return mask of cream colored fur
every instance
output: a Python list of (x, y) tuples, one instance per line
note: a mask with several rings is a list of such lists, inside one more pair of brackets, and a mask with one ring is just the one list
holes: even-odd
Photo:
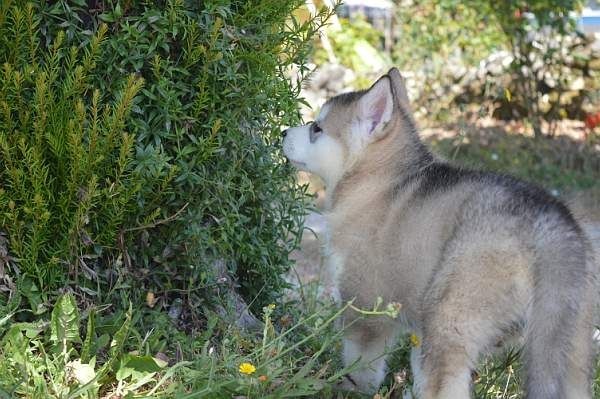
[(343, 315), (346, 328), (343, 356), (346, 365), (359, 359), (362, 369), (350, 376), (359, 391), (370, 393), (376, 391), (385, 374), (384, 351), (393, 344), (401, 331), (414, 331), (422, 338), (422, 347), (414, 350), (411, 359), (417, 397), (424, 399), (460, 399), (470, 397), (471, 373), (482, 355), (493, 349), (518, 327), (526, 342), (527, 394), (529, 399), (590, 399), (589, 377), (592, 355), (593, 314), (597, 303), (595, 276), (598, 268), (585, 237), (560, 204), (544, 205), (544, 195), (516, 181), (484, 175), (439, 176), (429, 172), (440, 161), (431, 156), (419, 140), (410, 111), (403, 80), (395, 68), (365, 92), (339, 96), (327, 102), (316, 123), (287, 130), (283, 146), (286, 156), (300, 168), (320, 175), (326, 181), (328, 197), (326, 215), (329, 226), (327, 253), (331, 267), (335, 270), (340, 300), (354, 299), (355, 306), (369, 309), (378, 297), (403, 304), (401, 316), (397, 321), (384, 317), (360, 318), (352, 310)]

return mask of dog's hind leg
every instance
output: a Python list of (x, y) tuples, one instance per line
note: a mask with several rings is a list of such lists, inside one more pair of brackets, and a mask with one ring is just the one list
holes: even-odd
[[(415, 351), (411, 359), (413, 373), (418, 370), (420, 374), (415, 374), (415, 384), (413, 388), (416, 398), (423, 399), (470, 399), (471, 385), (471, 371), (474, 365), (474, 361), (478, 356), (478, 350), (471, 345), (464, 343), (446, 341), (445, 345), (429, 345), (424, 337), (422, 353)], [(420, 355), (420, 359), (415, 358)]]
[[(543, 322), (547, 328), (542, 332), (540, 328), (533, 328), (528, 331), (527, 343), (525, 347), (525, 368), (527, 378), (526, 399), (592, 399), (591, 384), (593, 368), (593, 360), (596, 348), (593, 339), (594, 327), (592, 321), (592, 309), (584, 309), (590, 305), (581, 300), (582, 309), (567, 316), (568, 322), (563, 323), (559, 314), (547, 316)], [(549, 324), (554, 319), (556, 323), (552, 329)], [(533, 323), (538, 323), (534, 316)]]
[(549, 247), (540, 258), (537, 265), (540, 275), (537, 280), (529, 318), (527, 321), (524, 352), (526, 377), (526, 399), (590, 399), (594, 351), (593, 337), (594, 325), (593, 318), (596, 294), (591, 269), (585, 266), (585, 251), (571, 243), (571, 247), (566, 250), (558, 245), (554, 253)]
[[(583, 301), (583, 306), (577, 318), (574, 332), (571, 338), (572, 348), (568, 358), (568, 369), (565, 387), (565, 397), (568, 399), (592, 399), (591, 384), (593, 376), (594, 364), (594, 360), (597, 354), (597, 346), (593, 339), (593, 334), (596, 329), (595, 320), (595, 310), (593, 297)], [(596, 296), (596, 291), (591, 289), (587, 295)]]
[[(461, 246), (460, 250), (449, 251), (446, 256), (447, 261), (443, 265), (428, 289), (423, 301), (420, 367), (422, 373), (419, 399), (466, 399), (471, 397), (471, 375), (481, 355), (496, 345), (507, 329), (518, 322), (518, 316), (524, 308), (522, 294), (512, 276), (518, 273), (521, 261), (518, 255), (491, 250)], [(511, 259), (513, 263), (501, 261), (505, 259)], [(485, 273), (475, 273), (483, 269)], [(470, 238), (469, 243), (476, 240)], [(500, 264), (503, 268), (495, 267)]]
[(452, 295), (428, 313), (423, 326), (420, 351), (413, 351), (411, 358), (411, 365), (415, 379), (415, 389), (416, 397), (420, 399), (467, 399), (471, 397), (472, 370), (475, 368), (481, 353), (485, 351), (493, 344), (493, 340), (501, 334), (499, 325), (485, 314), (474, 312), (462, 305), (463, 296), (456, 297)]

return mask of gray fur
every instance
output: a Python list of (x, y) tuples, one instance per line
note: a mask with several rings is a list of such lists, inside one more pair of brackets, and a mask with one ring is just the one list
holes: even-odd
[[(518, 327), (523, 338), (527, 399), (591, 398), (591, 375), (594, 352), (592, 338), (596, 312), (598, 263), (588, 239), (566, 206), (540, 188), (508, 176), (456, 168), (432, 155), (420, 141), (411, 115), (403, 82), (396, 69), (376, 83), (381, 105), (393, 98), (394, 110), (390, 119), (385, 112), (383, 117), (360, 102), (367, 91), (332, 99), (326, 104), (327, 113), (319, 122), (327, 139), (305, 145), (303, 128), (295, 128), (283, 142), (286, 155), (311, 171), (328, 170), (328, 208), (326, 214), (330, 227), (328, 243), (329, 262), (336, 276), (341, 301), (353, 299), (358, 307), (369, 308), (378, 296), (389, 302), (399, 302), (403, 305), (400, 322), (380, 317), (358, 320), (355, 313), (349, 312), (344, 316), (347, 328), (344, 346), (344, 360), (349, 364), (360, 358), (364, 368), (351, 376), (361, 391), (372, 392), (380, 385), (386, 366), (380, 358), (402, 330), (412, 331), (421, 338), (422, 346), (414, 349), (411, 358), (418, 398), (458, 399), (470, 397), (472, 371), (482, 355), (492, 350)], [(336, 150), (334, 159), (323, 159), (323, 148)], [(389, 85), (388, 98), (381, 85)]]

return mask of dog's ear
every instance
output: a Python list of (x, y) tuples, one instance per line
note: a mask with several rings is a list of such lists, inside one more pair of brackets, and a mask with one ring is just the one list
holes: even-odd
[(409, 119), (411, 123), (414, 123), (408, 95), (404, 79), (397, 68), (391, 68), (388, 72), (387, 76), (388, 76), (391, 82), (391, 87), (393, 95), (394, 101), (395, 106), (401, 111), (403, 117)]
[(391, 119), (394, 107), (394, 102), (393, 98), (390, 78), (387, 76), (383, 76), (368, 89), (360, 98), (358, 102), (358, 117), (361, 133), (370, 140), (376, 140), (383, 137), (385, 131), (385, 127)]

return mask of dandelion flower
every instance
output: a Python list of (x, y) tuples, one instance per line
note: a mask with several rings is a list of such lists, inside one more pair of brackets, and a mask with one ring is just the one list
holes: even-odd
[(247, 362), (243, 362), (245, 363), (240, 364), (239, 368), (239, 372), (243, 374), (249, 375), (253, 374), (256, 370), (256, 367), (252, 364)]
[(410, 335), (410, 342), (413, 347), (419, 347), (421, 344), (420, 338), (415, 334), (414, 333)]

